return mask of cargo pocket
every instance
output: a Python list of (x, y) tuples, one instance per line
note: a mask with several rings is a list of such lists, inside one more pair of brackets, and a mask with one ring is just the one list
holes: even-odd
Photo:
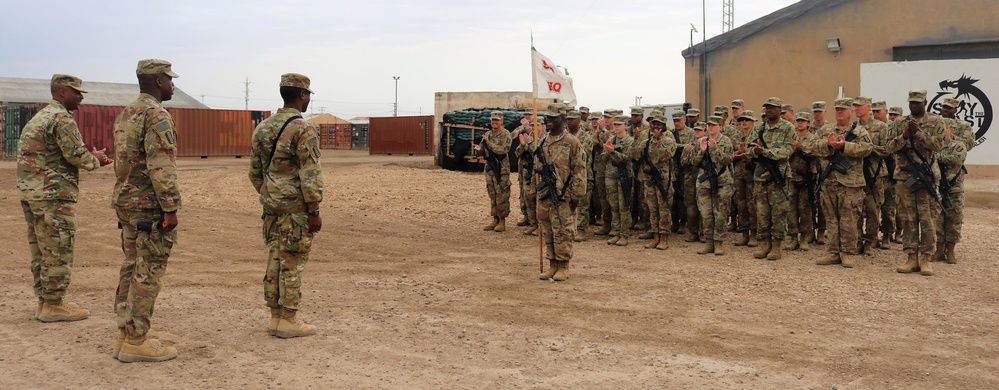
[(305, 235), (308, 230), (307, 223), (307, 218), (300, 218), (295, 214), (286, 215), (280, 216), (278, 221), (280, 232), (280, 239), (281, 249), (286, 252), (290, 252), (294, 253), (301, 252), (303, 248), (303, 242), (306, 238)]

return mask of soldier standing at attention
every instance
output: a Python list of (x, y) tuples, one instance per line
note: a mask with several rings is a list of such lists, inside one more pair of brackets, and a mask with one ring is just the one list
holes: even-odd
[(687, 229), (690, 234), (684, 242), (696, 242), (704, 240), (700, 228), (701, 226), (701, 217), (698, 210), (697, 197), (697, 188), (698, 166), (694, 164), (693, 159), (697, 147), (699, 147), (699, 139), (705, 136), (706, 130), (706, 122), (697, 122), (693, 128), (693, 139), (683, 147), (681, 158), (681, 162), (684, 172), (683, 184), (682, 184), (684, 195), (684, 203), (686, 207), (687, 223)]
[[(890, 125), (886, 150), (896, 155), (896, 168), (897, 192), (903, 214), (903, 250), (908, 256), (907, 262), (896, 270), (900, 273), (919, 272), (926, 277), (934, 274), (930, 262), (930, 255), (935, 251), (936, 243), (935, 221), (938, 206), (934, 200), (936, 183), (921, 183), (925, 186), (914, 183), (912, 190), (905, 184), (913, 175), (909, 170), (912, 164), (932, 164), (933, 154), (941, 148), (947, 126), (944, 118), (926, 112), (926, 90), (910, 90), (908, 97), (910, 115), (902, 117)], [(933, 163), (930, 181), (935, 181), (939, 174), (937, 166)]]
[(281, 75), (280, 91), (284, 104), (275, 114), (257, 126), (253, 133), (251, 144), (252, 150), (249, 178), (258, 194), (263, 210), (263, 238), (269, 249), (264, 281), (264, 299), (272, 314), (267, 328), (272, 335), (282, 338), (309, 336), (315, 334), (316, 327), (300, 321), (296, 315), (301, 303), (301, 274), (308, 261), (313, 237), (323, 228), (319, 208), (323, 196), (324, 183), (320, 157), (318, 129), (302, 117), (311, 100), (310, 78), (300, 74), (290, 73)]
[(592, 132), (593, 128), (589, 122), (589, 118), (591, 112), (589, 108), (585, 106), (581, 106), (578, 110), (580, 115), (581, 125), (580, 127), (582, 131), (587, 132)]
[[(836, 122), (823, 126), (808, 147), (810, 153), (821, 158), (822, 169), (819, 179), (823, 182), (821, 188), (821, 201), (825, 211), (828, 230), (827, 245), (828, 254), (815, 262), (819, 265), (839, 264), (849, 269), (856, 265), (855, 260), (847, 255), (859, 255), (859, 226), (858, 222), (863, 213), (864, 189), (863, 159), (874, 149), (869, 135), (863, 126), (853, 122), (854, 105), (852, 99), (840, 99), (835, 101)], [(838, 158), (842, 158), (851, 165), (845, 174), (839, 171), (834, 167), (829, 165), (837, 163)]]
[[(567, 113), (566, 118), (569, 134), (576, 138), (580, 145), (584, 171), (589, 166), (590, 154), (594, 145), (589, 132), (583, 131), (581, 127), (582, 121), (580, 111), (572, 110)], [(579, 194), (579, 206), (575, 209), (577, 213), (577, 225), (573, 240), (576, 242), (581, 242), (586, 240), (586, 230), (589, 226), (589, 210), (591, 191), (587, 180), (584, 179), (582, 189)]]
[(691, 108), (687, 110), (685, 117), (686, 119), (686, 127), (693, 129), (696, 123), (698, 123), (700, 118), (700, 110), (696, 108)]
[(71, 113), (78, 108), (83, 99), (82, 81), (74, 76), (54, 74), (50, 82), (52, 101), (29, 121), (21, 132), (17, 164), (17, 187), (27, 227), (27, 237), (32, 260), (30, 266), (33, 279), (33, 289), (37, 300), (36, 319), (43, 322), (74, 321), (86, 319), (90, 312), (63, 300), (71, 280), (77, 224), (75, 211), (79, 193), (79, 169), (93, 170), (114, 162), (105, 155), (105, 149), (88, 151)]
[[(533, 173), (529, 171), (533, 161), (532, 151), (531, 148), (522, 148), (518, 146), (514, 153), (518, 159), (518, 170), (519, 200), (520, 209), (522, 214), (522, 219), (516, 223), (517, 226), (530, 226), (536, 228), (537, 222), (535, 212), (536, 205), (532, 205), (528, 207), (532, 202), (527, 194), (528, 188), (533, 185), (529, 179)], [(521, 125), (515, 129), (511, 136), (511, 143), (513, 139), (520, 139), (520, 134), (529, 134), (533, 136), (533, 112), (526, 112), (521, 120)]]
[[(538, 276), (543, 280), (552, 279), (556, 281), (566, 281), (569, 277), (570, 262), (573, 256), (573, 237), (576, 227), (576, 212), (586, 187), (586, 172), (582, 148), (575, 136), (566, 132), (562, 119), (562, 114), (550, 110), (545, 113), (546, 127), (551, 130), (542, 140), (540, 149), (548, 163), (552, 165), (556, 175), (555, 187), (548, 186), (539, 191), (537, 210), (545, 251), (545, 256), (549, 261), (549, 269)], [(561, 201), (556, 209), (553, 199), (559, 195)], [(536, 157), (535, 166), (541, 167), (541, 159)]]
[[(596, 182), (597, 163), (601, 143), (599, 140), (604, 130), (600, 122), (602, 118), (602, 112), (596, 111), (590, 113), (589, 119), (590, 137), (593, 144), (590, 150), (586, 150), (588, 160), (587, 161), (587, 192), (590, 193), (589, 220), (591, 225), (597, 225), (597, 218), (602, 216), (602, 202), (600, 198), (603, 194), (599, 190), (600, 185)], [(601, 226), (604, 224), (601, 218)]]
[(750, 240), (756, 240), (756, 217), (754, 193), (754, 180), (753, 175), (755, 168), (755, 162), (748, 156), (747, 147), (756, 121), (754, 111), (745, 109), (737, 119), (740, 129), (736, 138), (732, 140), (735, 150), (733, 158), (734, 192), (733, 206), (736, 210), (737, 220), (737, 231), (741, 232), (741, 238), (733, 244), (737, 246), (757, 247), (757, 243)]
[(171, 346), (162, 346), (159, 341), (148, 337), (154, 305), (161, 287), (160, 280), (165, 273), (170, 252), (177, 241), (178, 211), (182, 205), (176, 172), (177, 135), (173, 118), (160, 102), (172, 99), (174, 91), (173, 78), (179, 77), (172, 71), (170, 62), (155, 59), (139, 60), (136, 72), (140, 89), (140, 96), (120, 113), (113, 125), (116, 182), (112, 194), (113, 204), (121, 227), (122, 247), (125, 257), (121, 268), (115, 300), (115, 310), (119, 336), (113, 348), (113, 356), (124, 362), (148, 361), (157, 362), (175, 358), (178, 350)]
[(611, 232), (618, 233), (606, 242), (610, 245), (627, 246), (630, 234), (628, 228), (631, 224), (630, 198), (631, 194), (630, 188), (625, 188), (633, 179), (632, 163), (630, 152), (634, 139), (629, 135), (627, 126), (629, 118), (623, 115), (619, 115), (614, 118), (614, 135), (603, 144), (603, 152), (607, 157), (607, 163), (605, 167), (605, 178), (607, 190), (607, 196), (612, 212)]
[(773, 97), (766, 100), (764, 107), (766, 120), (758, 125), (750, 139), (750, 152), (757, 162), (754, 177), (756, 192), (757, 220), (760, 238), (764, 241), (754, 256), (761, 259), (778, 260), (782, 257), (782, 246), (787, 230), (787, 214), (790, 206), (787, 194), (787, 179), (790, 174), (788, 160), (793, 152), (796, 139), (793, 125), (780, 117), (782, 102), (779, 98)]
[[(895, 187), (895, 183), (893, 177), (893, 169), (895, 165), (893, 154), (881, 155), (883, 163), (882, 172), (876, 179), (875, 192), (883, 199), (880, 210), (880, 230), (882, 233), (882, 237), (878, 245), (879, 249), (890, 249), (889, 245), (896, 230), (895, 217), (897, 206)], [(889, 122), (887, 106), (885, 101), (873, 102), (872, 107), (874, 118), (885, 123), (884, 134), (880, 136), (882, 142), (880, 143), (881, 149), (887, 141), (887, 127)], [(875, 140), (874, 135), (871, 140)]]
[[(643, 143), (636, 143), (634, 148), (641, 148), (639, 163), (643, 165), (638, 169), (643, 172), (658, 170), (662, 181), (649, 186), (646, 182), (639, 182), (645, 193), (645, 197), (650, 216), (650, 228), (654, 235), (653, 240), (646, 244), (644, 248), (664, 250), (668, 248), (668, 241), (672, 219), (670, 213), (670, 200), (672, 193), (670, 180), (672, 159), (676, 150), (676, 143), (672, 136), (665, 136), (667, 119), (660, 113), (652, 117), (651, 128), (651, 136)], [(647, 173), (648, 178), (652, 178), (651, 173)]]
[[(890, 211), (894, 221), (894, 225), (896, 228), (891, 241), (900, 244), (902, 243), (902, 233), (904, 229), (902, 222), (902, 213), (898, 211), (898, 206), (897, 181), (894, 177), (894, 172), (890, 173), (892, 187), (896, 188), (892, 190), (895, 208)], [(887, 122), (890, 128), (892, 123), (903, 116), (903, 108), (895, 106), (897, 107), (891, 107), (888, 111), (889, 122)], [(890, 158), (897, 165), (896, 156), (892, 155)]]
[(813, 199), (816, 174), (814, 170), (814, 158), (806, 151), (807, 147), (814, 139), (815, 135), (810, 131), (811, 123), (811, 114), (804, 112), (798, 112), (795, 119), (797, 140), (794, 152), (789, 160), (792, 173), (790, 191), (790, 201), (791, 205), (788, 215), (788, 229), (790, 236), (790, 241), (784, 250), (808, 250), (809, 240), (814, 236), (813, 213), (813, 205), (819, 201)]
[(862, 253), (869, 255), (873, 253), (873, 248), (878, 246), (878, 235), (881, 219), (880, 215), (881, 207), (885, 201), (882, 196), (883, 192), (877, 190), (877, 180), (882, 177), (888, 177), (883, 156), (891, 155), (885, 151), (884, 146), (887, 139), (887, 125), (872, 116), (872, 99), (867, 97), (858, 97), (853, 100), (854, 108), (858, 126), (863, 126), (869, 135), (873, 146), (872, 152), (864, 159), (863, 175), (865, 180), (863, 203), (863, 212), (857, 222), (862, 224), (857, 230), (864, 232), (862, 239)]
[[(967, 139), (963, 139), (954, 135), (954, 128), (948, 128), (945, 133), (944, 145), (937, 153), (937, 159), (942, 176), (940, 181), (946, 181), (949, 188), (946, 192), (941, 188), (941, 197), (949, 201), (943, 204), (950, 207), (945, 208), (943, 213), (938, 214), (936, 222), (936, 251), (933, 255), (932, 261), (944, 261), (955, 265), (958, 261), (955, 251), (956, 245), (960, 240), (963, 221), (964, 199), (964, 164), (967, 153)], [(956, 106), (956, 102), (949, 102)], [(947, 100), (957, 100), (949, 98)]]
[[(482, 230), (501, 232), (505, 231), (505, 220), (510, 211), (509, 202), (511, 184), (509, 179), (510, 169), (507, 157), (512, 141), (510, 132), (504, 128), (504, 116), (502, 112), (494, 111), (491, 115), (491, 130), (482, 136), (480, 143), (474, 146), (474, 151), (487, 159), (484, 170), (486, 181), (486, 187), (490, 202), (490, 214), (492, 222), (484, 226)], [(497, 175), (496, 170), (500, 171)]]
[(734, 152), (731, 140), (721, 132), (725, 122), (722, 116), (710, 116), (707, 123), (707, 135), (699, 138), (693, 147), (692, 164), (698, 167), (697, 193), (698, 207), (700, 211), (705, 240), (705, 248), (696, 253), (705, 254), (713, 253), (720, 256), (725, 254), (724, 241), (727, 228), (726, 222), (729, 216), (729, 209), (733, 191), (733, 177), (730, 168)]

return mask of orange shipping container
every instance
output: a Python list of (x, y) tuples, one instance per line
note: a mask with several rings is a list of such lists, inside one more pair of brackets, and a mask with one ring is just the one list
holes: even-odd
[(249, 156), (251, 152), (251, 138), (255, 126), (270, 116), (270, 112), (261, 111), (192, 109), (172, 108), (168, 110), (174, 118), (177, 128), (178, 157), (189, 156), (207, 157), (212, 156)]
[(370, 154), (397, 154), (426, 155), (433, 154), (434, 142), (434, 116), (409, 116), (407, 117), (386, 117), (370, 118), (368, 137)]

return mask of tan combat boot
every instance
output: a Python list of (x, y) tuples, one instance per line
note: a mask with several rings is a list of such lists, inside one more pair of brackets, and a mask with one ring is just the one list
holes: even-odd
[(902, 235), (903, 235), (902, 229), (898, 229), (895, 233), (892, 241), (895, 243), (899, 244), (903, 243), (902, 239)]
[(879, 248), (882, 249), (890, 249), (890, 237), (886, 234), (884, 234), (880, 242)]
[(493, 231), (498, 232), (503, 232), (506, 230), (505, 219), (506, 218), (498, 218), (498, 221), (496, 225), (493, 230)]
[(749, 242), (750, 238), (749, 237), (749, 231), (745, 231), (741, 233), (741, 238), (736, 240), (733, 244), (736, 246), (746, 246)]
[(492, 222), (488, 224), (483, 227), (483, 231), (491, 231), (496, 227), (499, 222), (499, 218), (494, 216)]
[(919, 254), (918, 260), (919, 266), (920, 274), (924, 276), (931, 276), (936, 273), (932, 270), (930, 256), (929, 254)]
[(816, 243), (820, 245), (825, 245), (826, 243), (825, 239), (826, 235), (826, 230), (824, 229), (819, 229), (817, 234), (816, 237)]
[(782, 250), (783, 240), (773, 240), (772, 247), (771, 251), (769, 253), (766, 258), (769, 260), (780, 260), (782, 257)]
[(868, 255), (868, 256), (873, 255), (874, 251), (874, 243), (870, 241), (865, 241), (862, 247), (863, 254)]
[(649, 249), (654, 249), (659, 243), (661, 239), (660, 237), (661, 235), (657, 233), (653, 233), (653, 235), (652, 240), (645, 245), (644, 244), (644, 248)]
[(790, 234), (790, 239), (787, 244), (781, 249), (786, 250), (796, 250), (800, 248), (800, 246), (798, 238), (798, 234), (792, 234), (791, 236)]
[(946, 262), (950, 264), (956, 264), (958, 261), (955, 251), (956, 247), (956, 243), (952, 243), (948, 242), (950, 243), (946, 243)]
[(856, 263), (853, 258), (846, 254), (841, 253), (840, 255), (841, 265), (842, 267), (847, 268), (852, 268), (856, 266)]
[(48, 323), (52, 322), (71, 321), (76, 321), (85, 319), (89, 317), (90, 311), (83, 309), (79, 309), (75, 304), (69, 303), (65, 303), (61, 301), (50, 301), (44, 302), (37, 318), (39, 321)]
[(726, 254), (724, 247), (724, 241), (720, 240), (715, 240), (714, 243), (714, 254), (717, 256), (722, 256)]
[(281, 308), (270, 308), (271, 316), (268, 325), (268, 330), (270, 335), (274, 335), (281, 317)]
[(713, 240), (707, 240), (703, 249), (697, 251), (696, 253), (701, 255), (714, 253), (715, 249), (715, 241)]
[(586, 241), (587, 237), (587, 234), (585, 230), (580, 230), (574, 235), (573, 240), (575, 242), (582, 242)]
[(669, 234), (667, 233), (661, 233), (659, 242), (655, 248), (658, 250), (665, 250), (669, 248), (669, 241), (668, 243)]
[(547, 280), (552, 278), (556, 273), (559, 267), (560, 263), (559, 261), (549, 260), (549, 268), (539, 275), (539, 279), (543, 280)]
[(798, 250), (807, 251), (810, 249), (808, 239), (810, 238), (807, 234), (803, 233), (801, 233), (798, 240), (799, 246)]
[(646, 232), (638, 236), (639, 239), (653, 239), (656, 233), (650, 231), (646, 231)]
[(602, 225), (601, 229), (595, 232), (596, 233), (593, 234), (601, 236), (610, 234), (611, 229), (610, 224), (609, 222)]
[(828, 265), (841, 264), (841, 255), (838, 253), (828, 253), (827, 255), (820, 258), (816, 261), (816, 265)]
[(523, 233), (526, 235), (536, 235), (536, 231), (538, 230), (538, 226), (537, 224), (533, 224), (529, 226), (529, 228)]
[(615, 245), (620, 239), (620, 237), (616, 236), (612, 236), (607, 240), (607, 244), (610, 245)]
[(897, 272), (902, 273), (910, 273), (915, 272), (920, 270), (920, 265), (918, 259), (918, 254), (914, 253), (908, 253), (907, 256), (907, 262), (903, 265), (897, 268)]
[(620, 246), (627, 246), (629, 242), (628, 241), (628, 237), (621, 236), (616, 242), (615, 245)]
[(754, 247), (752, 248), (758, 247), (760, 243), (758, 241), (756, 233), (758, 233), (754, 230), (750, 229), (749, 232), (749, 240), (747, 244), (748, 247)]
[(296, 319), (297, 312), (293, 310), (282, 309), (281, 316), (274, 335), (280, 338), (290, 338), (308, 336), (314, 335), (316, 332), (316, 326), (305, 324), (305, 323)]
[(945, 261), (944, 244), (939, 241), (936, 245), (936, 251), (931, 255), (930, 260), (934, 262), (940, 262)]
[(160, 362), (172, 359), (177, 356), (177, 349), (171, 346), (162, 346), (158, 340), (152, 339), (143, 336), (138, 338), (133, 338), (129, 337), (123, 342), (119, 353), (117, 359), (123, 362)]
[(522, 227), (523, 226), (527, 226), (530, 224), (528, 219), (526, 215), (522, 217), (522, 219), (517, 222), (516, 226)]
[(772, 244), (770, 239), (761, 242), (761, 245), (759, 245), (759, 250), (755, 252), (753, 256), (758, 259), (762, 259), (767, 258), (772, 248)]
[(554, 275), (553, 274), (552, 280), (557, 281), (566, 281), (569, 277), (569, 265), (570, 261), (560, 261), (558, 269)]
[(126, 338), (126, 333), (124, 328), (119, 328), (119, 333), (113, 345), (112, 353), (112, 357), (116, 359), (118, 358), (121, 349), (124, 342)]
[(700, 241), (700, 238), (697, 233), (691, 233), (683, 240), (686, 242), (696, 242)]
[(37, 321), (38, 320), (45, 302), (39, 298), (37, 305), (36, 311), (34, 317)]

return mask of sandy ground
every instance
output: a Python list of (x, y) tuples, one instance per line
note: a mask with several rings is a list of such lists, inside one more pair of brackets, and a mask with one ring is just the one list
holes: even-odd
[[(153, 320), (152, 335), (179, 348), (179, 357), (171, 362), (122, 364), (110, 356), (115, 330), (111, 305), (121, 258), (119, 235), (109, 201), (114, 174), (107, 168), (83, 174), (75, 271), (68, 298), (93, 311), (89, 320), (45, 325), (35, 320), (24, 223), (15, 187), (13, 162), (0, 163), (0, 352), (1, 388), (548, 388), (555, 386), (598, 388), (999, 388), (999, 290), (996, 280), (998, 210), (981, 206), (968, 209), (959, 265), (936, 264), (937, 276), (898, 275), (893, 269), (904, 260), (899, 247), (860, 259), (858, 269), (813, 266), (820, 251), (796, 251), (777, 262), (754, 260), (749, 249), (735, 248), (725, 257), (695, 255), (695, 247), (674, 240), (669, 251), (646, 250), (636, 244), (618, 249), (595, 239), (577, 245), (571, 280), (559, 283), (538, 280), (537, 240), (515, 227), (503, 234), (479, 230), (488, 219), (482, 175), (435, 170), (429, 157), (368, 156), (359, 152), (328, 152), (324, 158), (327, 189), (322, 209), (325, 223), (305, 273), (301, 317), (320, 328), (315, 337), (281, 340), (267, 335), (261, 283), (266, 251), (260, 236), (259, 205), (246, 177), (247, 159), (185, 159), (180, 162), (184, 207), (180, 214), (180, 241), (173, 253)], [(988, 203), (997, 182), (970, 183)]]

